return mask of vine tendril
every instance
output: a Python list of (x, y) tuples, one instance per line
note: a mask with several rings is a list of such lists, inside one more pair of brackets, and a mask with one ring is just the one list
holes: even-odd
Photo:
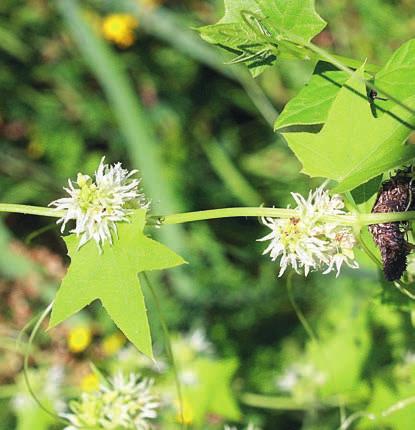
[[(44, 405), (35, 392), (32, 387), (29, 377), (29, 358), (30, 360), (32, 346), (36, 336), (37, 335), (42, 324), (47, 317), (51, 310), (54, 302), (52, 301), (43, 312), (40, 316), (35, 325), (31, 333), (25, 350), (23, 366), (23, 374), (26, 387), (32, 398), (39, 407), (46, 413), (50, 416), (59, 421), (63, 423), (67, 424), (67, 421)], [(31, 320), (29, 326), (32, 322)]]
[(177, 366), (173, 351), (169, 330), (166, 322), (164, 318), (162, 313), (159, 299), (151, 282), (148, 276), (145, 272), (142, 272), (142, 275), (146, 283), (153, 298), (159, 318), (160, 323), (162, 328), (166, 352), (171, 363), (173, 370), (175, 381), (177, 394), (178, 398), (181, 422), (181, 426), (182, 430), (186, 430), (187, 427), (184, 415), (184, 407), (182, 389)]

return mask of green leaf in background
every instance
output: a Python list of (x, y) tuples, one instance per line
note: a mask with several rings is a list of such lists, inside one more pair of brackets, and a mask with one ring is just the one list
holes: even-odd
[(323, 30), (327, 23), (318, 15), (315, 9), (314, 0), (256, 0), (263, 15), (266, 19), (265, 22), (267, 27), (275, 38), (277, 38), (282, 35), (288, 38), (301, 39), (305, 44), (309, 41)]
[(9, 28), (2, 22), (0, 22), (0, 50), (3, 50), (18, 59), (22, 61), (26, 60), (30, 53), (29, 45), (20, 40), (13, 30)]
[(307, 43), (325, 27), (326, 23), (316, 12), (314, 8), (314, 0), (225, 0), (225, 16), (215, 24), (199, 28), (201, 37), (209, 43), (218, 45), (238, 55), (232, 62), (244, 62), (250, 70), (253, 76), (257, 76), (269, 66), (274, 64), (278, 55), (290, 58), (305, 58), (307, 54), (305, 49), (294, 43), (283, 41), (287, 39)]
[[(387, 63), (376, 76), (375, 81), (375, 86), (379, 89), (385, 91), (396, 98), (402, 101), (415, 94), (415, 39), (412, 39), (402, 45), (392, 56)], [(393, 102), (389, 100), (385, 101), (377, 101), (382, 108), (388, 109), (393, 106)]]
[[(275, 130), (282, 132), (295, 131), (305, 126), (321, 124), (325, 123), (329, 110), (339, 91), (347, 80), (349, 76), (346, 72), (338, 70), (327, 62), (319, 62), (316, 67), (309, 83), (292, 99), (286, 105), (275, 123)], [(392, 56), (384, 67), (375, 75), (375, 87), (384, 91), (402, 101), (415, 94), (415, 38), (400, 46)], [(376, 104), (384, 111), (388, 111), (394, 104), (391, 100), (377, 100)]]
[(138, 272), (163, 269), (177, 266), (183, 264), (184, 260), (165, 246), (145, 236), (143, 230), (145, 223), (145, 210), (141, 209), (136, 211), (131, 218), (131, 223), (121, 224), (118, 228), (118, 238), (112, 246), (105, 244), (101, 256), (98, 252), (96, 244), (92, 240), (77, 251), (78, 239), (74, 234), (64, 238), (71, 258), (71, 264), (58, 292), (53, 306), (50, 324), (50, 329), (68, 318), (96, 299), (100, 300), (113, 320), (130, 341), (142, 352), (152, 358), (152, 351), (151, 338), (144, 300), (137, 275)]
[(54, 418), (49, 415), (35, 404), (35, 405), (30, 404), (29, 406), (19, 411), (17, 415), (17, 423), (16, 430), (46, 430), (50, 429), (52, 424), (55, 422)]
[(0, 275), (6, 279), (11, 279), (15, 278), (19, 279), (27, 277), (29, 273), (35, 270), (35, 264), (23, 255), (22, 255), (17, 252), (13, 251), (12, 246), (13, 236), (5, 226), (3, 220), (0, 220)]
[(382, 175), (373, 178), (367, 182), (360, 185), (352, 191), (352, 195), (354, 200), (357, 205), (359, 205), (362, 212), (371, 212), (374, 202), (376, 196), (382, 181)]
[(326, 398), (340, 393), (354, 397), (361, 382), (361, 377), (370, 349), (370, 339), (367, 328), (368, 324), (368, 307), (366, 302), (360, 303), (358, 298), (354, 297), (350, 294), (344, 294), (341, 301), (336, 309), (330, 309), (319, 329), (319, 338), (318, 343), (312, 341), (308, 342), (305, 356), (307, 360), (326, 375), (325, 383), (320, 387), (320, 395)]
[(325, 62), (319, 62), (316, 67), (309, 83), (301, 89), (299, 93), (287, 103), (277, 120), (274, 127), (275, 131), (285, 132), (298, 130), (298, 127), (317, 125), (322, 124), (326, 121), (329, 110), (338, 92), (347, 80), (349, 76), (346, 72), (337, 70), (334, 66)]
[(239, 409), (231, 390), (231, 381), (238, 367), (238, 363), (236, 359), (214, 360), (206, 358), (199, 358), (193, 362), (188, 369), (196, 376), (196, 383), (182, 387), (186, 404), (188, 404), (194, 416), (194, 421), (199, 425), (204, 424), (207, 413), (216, 414), (231, 421), (238, 421), (241, 416)]
[[(407, 381), (396, 386), (392, 386), (391, 381), (383, 380), (379, 379), (374, 381), (370, 404), (368, 406), (367, 411), (375, 415), (377, 418), (375, 422), (368, 420), (361, 421), (358, 428), (364, 430), (372, 430), (376, 428), (385, 428), (404, 430), (413, 430), (414, 416), (413, 401), (405, 405), (406, 399), (413, 399), (414, 387), (413, 381)], [(402, 407), (397, 407), (397, 399), (402, 400)]]
[[(325, 124), (320, 133), (316, 134), (302, 132), (284, 134), (290, 146), (303, 165), (303, 173), (313, 177), (331, 178), (339, 183), (335, 189), (338, 192), (344, 192), (352, 189), (374, 177), (388, 170), (402, 165), (415, 157), (415, 150), (412, 146), (404, 144), (406, 140), (415, 126), (415, 120), (410, 112), (400, 106), (395, 106), (389, 113), (378, 118), (373, 117), (370, 104), (366, 95), (366, 89), (363, 79), (363, 70), (359, 69), (339, 92), (331, 107)], [(415, 97), (405, 101), (406, 105), (415, 106)]]

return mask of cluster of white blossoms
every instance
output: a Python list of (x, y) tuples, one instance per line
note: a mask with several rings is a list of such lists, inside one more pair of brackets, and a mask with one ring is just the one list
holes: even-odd
[(270, 233), (258, 241), (271, 241), (262, 254), (269, 254), (273, 262), (280, 258), (280, 269), (279, 276), (282, 276), (289, 265), (298, 273), (307, 276), (310, 271), (315, 270), (322, 271), (324, 275), (336, 269), (338, 277), (343, 263), (354, 269), (358, 268), (358, 264), (355, 258), (353, 249), (356, 244), (356, 240), (351, 227), (343, 225), (337, 222), (325, 222), (323, 217), (329, 215), (341, 215), (345, 214), (343, 201), (339, 195), (330, 196), (327, 190), (322, 187), (310, 192), (307, 199), (297, 193), (291, 193), (297, 205), (296, 210), (299, 214), (288, 219), (279, 219), (268, 217), (262, 218), (263, 224), (271, 229)]
[(159, 401), (151, 392), (153, 381), (147, 378), (141, 379), (139, 376), (132, 374), (127, 379), (123, 374), (118, 373), (111, 379), (107, 385), (101, 384), (97, 392), (89, 393), (83, 393), (80, 400), (74, 401), (70, 404), (71, 413), (60, 414), (63, 418), (67, 419), (71, 424), (63, 430), (97, 429), (128, 430), (147, 430), (151, 428), (149, 421), (157, 417), (157, 409), (159, 406)]
[(310, 395), (315, 388), (323, 386), (327, 380), (327, 375), (317, 369), (311, 364), (305, 364), (295, 363), (287, 368), (284, 373), (277, 378), (276, 383), (277, 386), (281, 391), (293, 394), (299, 385), (303, 390), (305, 388)]
[(100, 251), (105, 241), (112, 243), (112, 235), (117, 233), (116, 222), (128, 222), (128, 217), (134, 208), (149, 208), (149, 203), (139, 188), (141, 179), (131, 179), (137, 170), (129, 171), (122, 168), (121, 163), (110, 165), (104, 164), (103, 157), (93, 179), (90, 176), (78, 173), (76, 184), (68, 180), (69, 187), (64, 189), (70, 196), (49, 203), (57, 210), (66, 212), (56, 223), (62, 224), (62, 233), (70, 220), (75, 220), (76, 226), (70, 232), (76, 234), (80, 239), (78, 248), (92, 239), (96, 242)]

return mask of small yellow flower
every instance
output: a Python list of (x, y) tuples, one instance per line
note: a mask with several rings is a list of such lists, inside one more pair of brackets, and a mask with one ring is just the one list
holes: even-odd
[(102, 342), (102, 349), (104, 354), (108, 356), (112, 355), (119, 351), (121, 349), (125, 342), (125, 337), (120, 333), (115, 333), (106, 337)]
[(192, 407), (190, 403), (185, 399), (183, 399), (182, 407), (182, 411), (180, 410), (180, 406), (181, 405), (177, 404), (177, 422), (181, 424), (190, 425), (193, 423), (194, 419), (194, 412)]
[(44, 155), (45, 151), (45, 147), (39, 141), (35, 140), (33, 140), (28, 145), (26, 150), (29, 157), (33, 159), (38, 159), (42, 157)]
[(67, 342), (69, 350), (74, 353), (78, 353), (82, 352), (90, 345), (92, 338), (92, 334), (90, 328), (86, 326), (79, 326), (71, 329), (68, 336)]
[(80, 383), (81, 390), (85, 392), (94, 392), (98, 390), (99, 389), (100, 381), (97, 375), (93, 373), (92, 373), (85, 375), (82, 379)]
[(103, 19), (102, 26), (102, 32), (105, 38), (110, 41), (123, 48), (127, 48), (133, 44), (135, 40), (134, 31), (138, 26), (138, 20), (134, 17), (130, 15), (126, 14), (112, 14), (107, 16)]

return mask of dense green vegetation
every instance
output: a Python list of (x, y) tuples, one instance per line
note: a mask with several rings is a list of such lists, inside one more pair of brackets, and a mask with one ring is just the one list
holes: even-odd
[[(233, 218), (161, 227), (146, 226), (146, 234), (170, 247), (190, 264), (170, 270), (151, 273), (151, 284), (156, 293), (156, 300), (144, 278), (140, 279), (148, 310), (157, 366), (134, 349), (96, 303), (51, 331), (41, 331), (35, 340), (29, 374), (33, 389), (48, 408), (62, 413), (65, 403), (96, 386), (99, 373), (109, 376), (117, 371), (134, 372), (155, 378), (154, 392), (165, 401), (153, 428), (220, 430), (227, 424), (243, 428), (250, 422), (265, 430), (318, 430), (342, 428), (412, 430), (415, 417), (415, 349), (413, 301), (392, 284), (385, 282), (379, 268), (360, 250), (356, 251), (361, 270), (343, 270), (341, 275), (313, 273), (306, 278), (288, 273), (278, 279), (279, 266), (261, 255), (265, 244), (256, 241), (268, 232), (255, 218)], [(120, 161), (129, 169), (139, 169), (146, 194), (152, 201), (152, 213), (158, 215), (225, 207), (252, 206), (285, 207), (293, 202), (290, 192), (306, 194), (322, 182), (300, 172), (302, 167), (282, 136), (273, 132), (273, 124), (283, 107), (310, 79), (316, 62), (282, 59), (254, 80), (243, 64), (227, 65), (233, 56), (203, 41), (195, 28), (215, 23), (223, 14), (223, 1), (91, 0), (86, 2), (34, 0), (2, 0), (0, 4), (0, 202), (44, 206), (62, 196), (62, 187), (79, 172), (92, 175), (104, 155), (108, 163)], [(51, 302), (69, 263), (56, 219), (5, 213), (0, 222), (0, 430), (60, 430), (66, 426), (42, 411), (30, 397), (24, 383), (23, 358), (29, 331), (20, 331)], [(410, 39), (415, 31), (415, 7), (412, 0), (316, 0), (316, 9), (329, 25), (313, 42), (330, 52), (383, 66), (397, 48)], [(182, 417), (176, 392), (174, 373), (165, 343), (164, 320), (168, 326), (179, 373), (184, 381)], [(405, 279), (412, 282), (415, 270), (411, 263)], [(369, 142), (365, 140), (355, 145), (363, 153)], [(189, 374), (197, 374), (197, 383), (189, 382)], [(342, 134), (351, 128), (346, 122)]]

